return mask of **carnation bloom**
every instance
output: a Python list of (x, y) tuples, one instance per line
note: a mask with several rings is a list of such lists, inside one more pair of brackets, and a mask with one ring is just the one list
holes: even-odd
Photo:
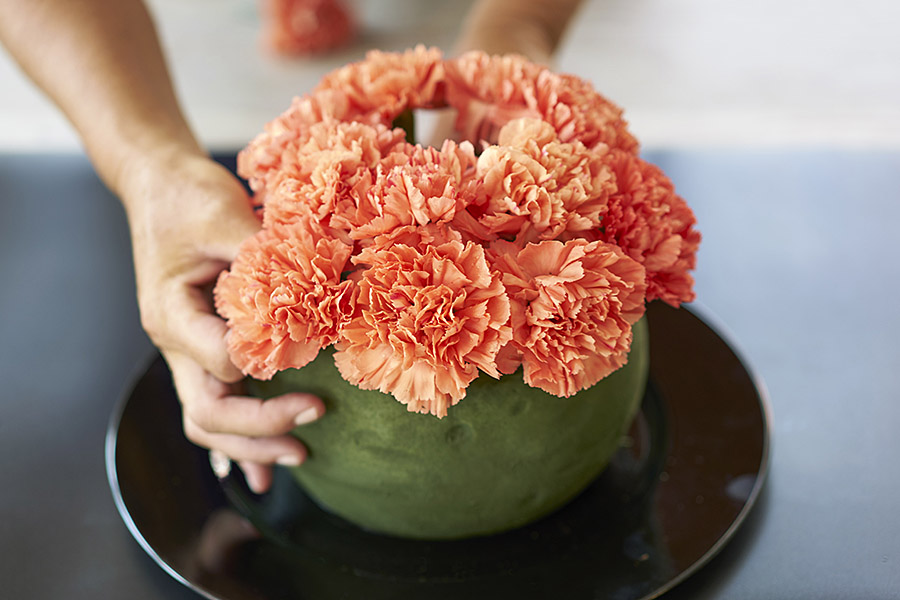
[(345, 5), (337, 0), (262, 0), (262, 9), (265, 28), (263, 34), (264, 43), (276, 53), (289, 55), (296, 54), (309, 54), (329, 50), (346, 44), (355, 32), (355, 24), (350, 12)]
[(511, 373), (522, 363), (525, 383), (554, 395), (567, 397), (595, 384), (625, 363), (632, 339), (632, 325), (643, 315), (646, 284), (643, 267), (612, 244), (575, 239), (566, 242), (548, 241), (527, 245), (522, 251), (509, 242), (496, 242), (491, 248), (494, 268), (503, 273), (503, 282), (511, 302), (512, 341), (504, 350), (498, 364), (503, 373)]
[(256, 194), (255, 202), (259, 205), (263, 203), (266, 190), (276, 187), (281, 174), (281, 166), (289, 166), (292, 157), (296, 157), (296, 152), (287, 152), (302, 145), (308, 139), (310, 127), (317, 124), (339, 122), (348, 110), (346, 96), (335, 90), (325, 90), (317, 94), (295, 98), (287, 111), (264, 126), (264, 131), (255, 137), (237, 156), (237, 173), (248, 181), (250, 187)]
[(259, 192), (265, 184), (267, 172), (280, 169), (282, 153), (289, 144), (303, 142), (308, 134), (309, 127), (317, 123), (332, 121), (357, 121), (373, 124), (391, 125), (394, 119), (406, 109), (443, 106), (444, 66), (440, 50), (418, 46), (403, 53), (391, 53), (374, 50), (367, 54), (365, 60), (347, 65), (328, 74), (310, 94), (294, 99), (289, 109), (264, 126), (264, 130), (238, 155), (238, 173), (249, 181), (253, 190)]
[(616, 175), (617, 192), (610, 196), (608, 211), (602, 221), (602, 239), (617, 245), (646, 268), (648, 282), (647, 301), (659, 298), (676, 307), (694, 299), (693, 278), (688, 271), (694, 268), (701, 235), (693, 228), (695, 217), (685, 201), (675, 193), (673, 184), (659, 168), (639, 158), (620, 151), (612, 151), (607, 158)]
[(447, 78), (446, 96), (448, 103), (459, 110), (456, 126), (465, 139), (493, 142), (499, 129), (512, 119), (523, 117), (539, 118), (551, 124), (562, 142), (580, 141), (590, 148), (603, 144), (633, 153), (637, 151), (637, 142), (627, 129), (621, 109), (593, 90), (588, 83), (574, 76), (557, 75), (548, 69), (517, 55), (491, 56), (479, 51), (472, 51), (445, 63)]
[(246, 374), (259, 379), (270, 379), (275, 372), (289, 368), (299, 368), (310, 362), (322, 348), (333, 343), (353, 312), (356, 290), (350, 281), (341, 281), (341, 275), (350, 259), (351, 247), (337, 240), (326, 237), (308, 218), (288, 225), (277, 224), (263, 230), (243, 243), (231, 268), (220, 275), (215, 290), (216, 308), (227, 321), (229, 328), (226, 340), (231, 360)]
[(388, 235), (398, 228), (412, 225), (423, 226), (431, 223), (446, 224), (453, 220), (457, 212), (463, 210), (476, 198), (479, 188), (478, 182), (474, 178), (474, 165), (476, 160), (472, 145), (466, 142), (460, 145), (448, 140), (440, 150), (408, 145), (406, 153), (395, 153), (382, 161), (371, 185), (364, 198), (360, 198), (355, 214), (346, 214), (347, 221), (352, 225), (351, 238), (358, 240)]
[(609, 193), (615, 189), (611, 169), (602, 161), (602, 153), (589, 150), (580, 142), (566, 143), (560, 142), (554, 129), (549, 123), (535, 119), (522, 118), (511, 121), (499, 131), (499, 145), (487, 147), (478, 160), (478, 174), (484, 183), (484, 205), (480, 207), (480, 222), (491, 232), (507, 239), (516, 238), (520, 248), (528, 241), (575, 237), (599, 227), (601, 213), (605, 211)]
[(420, 45), (403, 53), (392, 53), (373, 50), (367, 53), (365, 60), (350, 64), (334, 71), (325, 77), (313, 92), (317, 93), (328, 90), (336, 90), (347, 97), (348, 107), (344, 117), (366, 122), (390, 124), (399, 114), (408, 108), (443, 106), (443, 95), (444, 65), (440, 50)]
[(354, 317), (342, 330), (342, 338), (336, 343), (335, 363), (344, 378), (363, 389), (375, 389), (392, 394), (411, 411), (445, 416), (448, 408), (464, 397), (467, 385), (477, 377), (479, 369), (495, 377), (499, 376), (495, 362), (498, 351), (510, 338), (510, 307), (498, 274), (489, 270), (483, 248), (477, 244), (452, 241), (436, 246), (415, 247), (397, 244), (387, 249), (365, 249), (353, 262), (368, 265), (359, 278), (359, 294)]
[(355, 122), (327, 122), (310, 126), (302, 144), (290, 145), (283, 151), (284, 159), (277, 178), (270, 178), (270, 185), (275, 184), (270, 190), (264, 203), (264, 223), (289, 222), (299, 213), (311, 212), (321, 222), (335, 228), (349, 230), (348, 215), (354, 213), (372, 185), (375, 170), (385, 157), (406, 151), (407, 147), (402, 129), (390, 129), (383, 125), (372, 126)]
[(637, 140), (628, 130), (622, 109), (595, 91), (589, 82), (573, 75), (561, 74), (556, 76), (559, 82), (555, 88), (557, 93), (555, 101), (548, 98), (547, 105), (553, 108), (546, 111), (550, 115), (550, 120), (560, 133), (560, 137), (567, 141), (576, 139), (589, 148), (595, 148), (601, 144), (633, 154), (637, 154), (639, 147)]
[(305, 142), (301, 146), (287, 148), (282, 155), (288, 159), (280, 169), (276, 187), (267, 193), (264, 205), (264, 224), (289, 222), (300, 215), (310, 214), (334, 235), (348, 242), (354, 240), (368, 246), (376, 236), (384, 243), (400, 227), (448, 223), (476, 197), (481, 184), (475, 179), (475, 154), (471, 144), (447, 141), (440, 150), (405, 143), (403, 131), (379, 124), (372, 126), (356, 122), (332, 122), (310, 126)]

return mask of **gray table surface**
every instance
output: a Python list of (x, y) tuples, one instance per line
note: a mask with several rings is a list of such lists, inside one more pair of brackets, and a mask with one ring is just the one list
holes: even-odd
[[(701, 302), (724, 323), (768, 386), (773, 412), (773, 443), (769, 479), (758, 505), (732, 542), (704, 569), (666, 596), (673, 598), (900, 598), (900, 438), (894, 430), (900, 421), (900, 320), (894, 307), (900, 294), (900, 265), (896, 232), (900, 217), (900, 153), (801, 151), (670, 151), (647, 155), (667, 171), (697, 214), (704, 235), (696, 286)], [(0, 155), (0, 511), (0, 598), (73, 598), (189, 599), (199, 597), (167, 576), (138, 546), (117, 514), (106, 480), (103, 451), (109, 412), (154, 351), (138, 325), (128, 235), (123, 212), (80, 155)]]

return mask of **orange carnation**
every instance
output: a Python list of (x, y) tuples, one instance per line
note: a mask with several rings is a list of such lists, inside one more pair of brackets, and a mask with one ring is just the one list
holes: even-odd
[(462, 210), (476, 198), (479, 187), (474, 178), (475, 153), (472, 145), (466, 142), (460, 145), (448, 140), (440, 150), (409, 145), (406, 153), (395, 153), (382, 162), (365, 197), (360, 199), (357, 213), (347, 216), (352, 227), (351, 236), (355, 241), (387, 235), (398, 228), (412, 225), (423, 226), (431, 223), (446, 224), (453, 220), (457, 212)]
[(595, 91), (589, 82), (571, 74), (561, 74), (556, 89), (557, 94), (555, 102), (548, 97), (545, 112), (560, 134), (560, 138), (566, 141), (577, 140), (590, 148), (597, 148), (600, 144), (636, 155), (639, 149), (638, 141), (628, 130), (626, 121), (622, 116), (622, 109)]
[(489, 271), (483, 248), (475, 244), (452, 241), (438, 246), (413, 247), (399, 244), (383, 250), (365, 249), (353, 262), (369, 266), (359, 277), (359, 294), (355, 316), (342, 330), (342, 338), (336, 345), (335, 362), (343, 377), (363, 389), (375, 389), (392, 394), (411, 411), (445, 416), (448, 408), (464, 397), (467, 385), (477, 377), (479, 369), (495, 377), (499, 376), (495, 362), (498, 351), (510, 339), (509, 304), (498, 273)]
[(308, 137), (310, 127), (316, 124), (340, 121), (348, 109), (346, 96), (338, 91), (326, 90), (317, 94), (294, 99), (288, 110), (278, 117), (265, 125), (263, 132), (256, 136), (237, 156), (237, 174), (246, 179), (257, 196), (255, 200), (257, 204), (262, 205), (266, 190), (276, 187), (281, 174), (282, 164), (290, 164), (291, 153), (285, 158), (285, 153), (303, 144)]
[(380, 124), (372, 126), (355, 122), (326, 122), (310, 126), (302, 143), (289, 145), (284, 149), (282, 161), (277, 177), (270, 177), (270, 187), (264, 203), (264, 223), (289, 222), (299, 213), (311, 212), (318, 221), (330, 227), (349, 231), (351, 226), (346, 220), (361, 204), (372, 184), (375, 170), (384, 158), (396, 152), (406, 152), (407, 145), (402, 129), (390, 129)]
[(447, 80), (446, 95), (448, 103), (459, 111), (456, 126), (465, 139), (493, 143), (500, 128), (512, 119), (524, 117), (538, 118), (552, 124), (562, 142), (580, 141), (590, 149), (602, 144), (634, 153), (637, 149), (637, 142), (627, 129), (621, 109), (596, 92), (588, 83), (574, 76), (559, 75), (518, 55), (490, 56), (480, 51), (472, 51), (445, 63)]
[(511, 121), (499, 131), (499, 145), (486, 148), (478, 160), (478, 174), (484, 183), (485, 204), (481, 207), (481, 223), (494, 234), (507, 239), (516, 238), (520, 247), (529, 241), (578, 237), (598, 227), (610, 193), (615, 187), (610, 168), (603, 162), (601, 153), (588, 150), (581, 142), (567, 143), (560, 142), (553, 127), (544, 121), (523, 118)]
[(231, 268), (220, 275), (215, 288), (215, 307), (228, 322), (227, 346), (233, 362), (245, 373), (259, 379), (270, 379), (275, 372), (289, 368), (299, 368), (310, 362), (322, 348), (333, 343), (353, 312), (356, 290), (350, 281), (341, 281), (341, 275), (347, 265), (352, 248), (337, 240), (326, 237), (309, 219), (286, 225), (278, 224), (263, 230), (243, 243)]
[(443, 106), (444, 65), (440, 49), (420, 46), (402, 53), (393, 53), (374, 50), (367, 53), (365, 60), (344, 66), (327, 75), (315, 89), (314, 93), (334, 89), (345, 95), (348, 101), (348, 108), (344, 118), (367, 122), (389, 124), (402, 112), (408, 108)]
[(659, 168), (639, 158), (620, 151), (612, 151), (607, 159), (615, 172), (617, 191), (610, 196), (608, 211), (602, 222), (602, 239), (617, 245), (629, 256), (641, 263), (646, 269), (648, 286), (647, 293), (648, 301), (659, 298), (676, 307), (682, 303), (694, 300), (693, 279), (689, 271), (695, 267), (697, 250), (701, 239), (699, 232), (694, 229), (695, 217), (685, 201), (675, 193), (673, 183)]
[(527, 245), (522, 251), (509, 242), (496, 242), (491, 248), (494, 268), (503, 273), (503, 282), (511, 302), (512, 342), (504, 350), (499, 363), (502, 372), (511, 373), (522, 363), (525, 383), (554, 395), (567, 397), (593, 385), (624, 364), (632, 339), (632, 326), (644, 313), (645, 274), (643, 268), (614, 245), (577, 239), (565, 242), (547, 241)]

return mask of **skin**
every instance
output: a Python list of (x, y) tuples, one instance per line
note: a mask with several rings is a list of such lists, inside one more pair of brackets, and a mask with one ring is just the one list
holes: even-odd
[[(308, 394), (286, 394), (265, 402), (242, 394), (241, 373), (230, 361), (225, 346), (226, 324), (212, 310), (209, 291), (219, 273), (235, 257), (240, 242), (260, 229), (241, 184), (226, 170), (211, 160), (195, 138), (178, 104), (151, 16), (141, 0), (0, 0), (0, 39), (25, 72), (54, 101), (77, 130), (94, 167), (107, 186), (122, 200), (131, 230), (139, 306), (143, 326), (168, 362), (182, 406), (184, 430), (188, 440), (237, 460), (252, 490), (263, 493), (270, 486), (272, 463), (295, 465), (306, 459), (305, 447), (288, 433), (296, 425), (315, 420), (325, 412), (321, 400)], [(456, 50), (482, 49), (491, 53), (515, 52), (547, 64), (580, 0), (481, 0), (475, 4), (463, 27)]]
[(480, 0), (474, 4), (463, 25), (455, 50), (459, 53), (469, 50), (481, 50), (489, 54), (501, 54), (514, 53), (521, 54), (538, 63), (551, 65), (555, 51), (573, 16), (583, 0)]

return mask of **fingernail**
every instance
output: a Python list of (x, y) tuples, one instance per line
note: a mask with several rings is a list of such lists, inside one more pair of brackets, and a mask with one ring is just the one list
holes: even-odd
[(211, 450), (209, 453), (209, 459), (212, 470), (218, 479), (223, 479), (229, 475), (231, 470), (231, 460), (223, 452), (216, 450)]
[(295, 425), (301, 425), (309, 423), (317, 419), (318, 417), (318, 411), (316, 407), (310, 407), (299, 413), (295, 418)]
[(284, 466), (293, 467), (299, 466), (301, 464), (301, 460), (299, 456), (295, 455), (285, 455), (280, 457), (276, 460), (277, 464)]

